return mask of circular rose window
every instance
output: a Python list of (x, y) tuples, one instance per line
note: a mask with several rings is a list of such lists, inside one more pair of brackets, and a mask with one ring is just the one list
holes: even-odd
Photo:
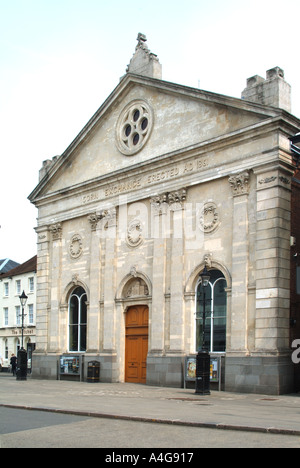
[(135, 154), (143, 148), (149, 138), (153, 125), (153, 113), (151, 107), (144, 101), (140, 100), (138, 101), (134, 101), (128, 104), (122, 112), (117, 122), (116, 137), (117, 146), (121, 153), (129, 156)]

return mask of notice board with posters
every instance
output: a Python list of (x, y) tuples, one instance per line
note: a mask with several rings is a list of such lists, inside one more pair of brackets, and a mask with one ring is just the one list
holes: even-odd
[[(221, 356), (210, 356), (210, 382), (214, 382), (219, 383), (219, 389), (220, 391), (221, 375)], [(185, 388), (185, 382), (190, 381), (196, 381), (196, 355), (192, 356), (187, 356), (185, 359), (184, 383)]]
[(77, 379), (81, 381), (82, 379), (82, 356), (78, 355), (61, 355), (59, 361), (59, 380), (63, 377), (77, 377)]

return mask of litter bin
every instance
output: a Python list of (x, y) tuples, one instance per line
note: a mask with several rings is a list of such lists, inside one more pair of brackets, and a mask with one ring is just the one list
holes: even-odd
[(199, 351), (196, 357), (196, 387), (195, 394), (210, 395), (210, 354), (206, 351)]
[(100, 363), (97, 361), (92, 361), (88, 362), (87, 381), (87, 382), (94, 383), (100, 382)]

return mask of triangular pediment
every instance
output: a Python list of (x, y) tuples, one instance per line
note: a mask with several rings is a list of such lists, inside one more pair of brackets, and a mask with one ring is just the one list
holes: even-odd
[(138, 75), (127, 74), (63, 154), (53, 164), (49, 164), (39, 184), (29, 197), (33, 203), (38, 199), (50, 194), (64, 191), (87, 182), (123, 171), (127, 171), (139, 164), (145, 164), (162, 156), (170, 154), (180, 155), (190, 148), (250, 127), (277, 115), (278, 111), (273, 108), (250, 103), (245, 101)]

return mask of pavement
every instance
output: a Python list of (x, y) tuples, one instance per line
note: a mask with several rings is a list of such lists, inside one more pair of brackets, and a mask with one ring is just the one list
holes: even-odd
[(300, 436), (300, 394), (277, 396), (250, 394), (243, 394), (212, 391), (210, 396), (196, 395), (194, 389), (183, 389), (158, 387), (125, 383), (97, 383), (39, 380), (35, 380), (30, 378), (26, 381), (18, 381), (10, 374), (0, 373), (0, 406), (11, 408), (15, 408), (111, 419), (146, 422), (216, 429), (246, 431)]

